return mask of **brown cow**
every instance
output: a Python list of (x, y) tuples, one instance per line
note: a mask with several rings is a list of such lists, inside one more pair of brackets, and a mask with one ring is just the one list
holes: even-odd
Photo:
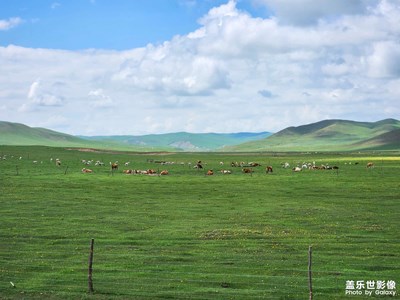
[(112, 172), (114, 170), (118, 170), (118, 164), (116, 163), (112, 163), (111, 166)]
[(167, 175), (170, 173), (166, 170), (164, 170), (160, 172), (160, 175)]
[(242, 169), (243, 173), (251, 173), (254, 171), (252, 169), (248, 168), (244, 168)]
[(366, 167), (369, 168), (373, 168), (374, 167), (374, 163), (370, 162), (368, 162)]
[(266, 174), (271, 173), (273, 173), (273, 169), (272, 166), (267, 166), (266, 169)]
[(92, 173), (93, 171), (91, 169), (83, 168), (82, 171), (82, 173)]
[(252, 167), (262, 166), (261, 165), (261, 164), (254, 162), (252, 162), (248, 164)]
[(208, 170), (206, 175), (213, 175), (214, 174), (213, 170)]

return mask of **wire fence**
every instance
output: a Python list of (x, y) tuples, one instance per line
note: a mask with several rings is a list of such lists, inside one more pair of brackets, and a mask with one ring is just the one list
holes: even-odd
[[(274, 299), (278, 298), (303, 299), (308, 298), (310, 273), (307, 246), (305, 242), (299, 245), (290, 245), (297, 249), (287, 253), (279, 251), (262, 253), (261, 248), (267, 248), (275, 244), (259, 241), (258, 257), (251, 253), (234, 253), (239, 249), (234, 246), (238, 241), (212, 241), (212, 245), (204, 246), (208, 241), (191, 242), (188, 246), (184, 241), (174, 247), (157, 245), (153, 249), (149, 241), (137, 241), (131, 245), (111, 242), (98, 239), (94, 245), (92, 283), (88, 277), (90, 248), (88, 239), (83, 246), (83, 240), (73, 241), (73, 248), (68, 247), (63, 251), (63, 245), (57, 245), (53, 251), (47, 246), (45, 250), (21, 249), (12, 254), (19, 259), (12, 258), (9, 253), (0, 251), (2, 280), (6, 278), (15, 285), (15, 289), (27, 293), (64, 293), (72, 297), (88, 293), (88, 284), (92, 285), (94, 294), (125, 298), (160, 298), (189, 299)], [(395, 254), (383, 264), (378, 261), (373, 265), (368, 261), (351, 263), (351, 258), (339, 261), (341, 254), (313, 247), (312, 282), (314, 299), (334, 299), (345, 292), (346, 280), (398, 280), (392, 276), (400, 271), (399, 264), (393, 266), (393, 261), (399, 261)], [(207, 250), (220, 247), (224, 252)], [(169, 244), (174, 242), (167, 239), (159, 242)], [(3, 282), (1, 289), (12, 288)], [(15, 245), (21, 244), (22, 240), (15, 239)], [(399, 242), (393, 241), (392, 248)]]

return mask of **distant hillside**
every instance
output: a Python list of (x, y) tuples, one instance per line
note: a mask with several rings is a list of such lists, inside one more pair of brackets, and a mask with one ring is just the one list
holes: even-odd
[(33, 128), (23, 124), (0, 121), (0, 145), (39, 145), (57, 147), (76, 147), (95, 148), (104, 149), (108, 148), (112, 149), (129, 150), (138, 150), (143, 151), (149, 148), (139, 147), (133, 148), (133, 146), (129, 147), (112, 142), (108, 142), (89, 141), (70, 135), (46, 129), (42, 128)]
[(5, 122), (0, 121), (0, 144), (15, 145), (57, 145), (61, 143), (70, 145), (73, 144), (78, 144), (84, 142), (84, 141), (76, 137), (42, 128), (32, 128), (22, 124), (17, 123)]
[(157, 134), (138, 136), (108, 136), (78, 137), (42, 128), (33, 128), (22, 124), (0, 121), (0, 145), (38, 145), (58, 147), (79, 147), (103, 149), (138, 151), (144, 152), (149, 151), (241, 151), (245, 152), (260, 151), (339, 151), (362, 150), (400, 150), (400, 121), (393, 119), (387, 119), (377, 122), (360, 122), (344, 120), (326, 120), (306, 125), (287, 128), (274, 134), (268, 132), (254, 133), (247, 132), (222, 134), (216, 133), (191, 133), (183, 132), (163, 134)]
[(361, 122), (342, 120), (326, 120), (306, 125), (295, 127), (289, 127), (264, 139), (246, 143), (240, 145), (226, 148), (227, 151), (343, 151), (352, 150), (375, 149), (395, 150), (400, 149), (400, 141), (399, 137), (400, 121), (393, 119), (387, 119), (377, 122)]
[(268, 132), (254, 133), (247, 132), (222, 134), (220, 133), (195, 133), (180, 132), (176, 133), (157, 134), (138, 136), (98, 136), (88, 137), (82, 136), (83, 139), (107, 142), (115, 142), (127, 145), (137, 145), (151, 147), (166, 147), (181, 151), (215, 151), (227, 146), (237, 145), (245, 142), (263, 139), (272, 134)]
[(223, 134), (215, 133), (197, 134), (182, 132), (178, 133), (158, 134), (139, 136), (108, 136), (78, 137), (46, 129), (42, 128), (34, 128), (18, 123), (4, 122), (0, 121), (0, 145), (38, 145), (58, 147), (78, 147), (136, 151), (215, 151), (226, 146), (237, 145), (249, 141), (265, 138), (272, 134), (267, 132), (257, 133), (246, 133), (248, 132)]

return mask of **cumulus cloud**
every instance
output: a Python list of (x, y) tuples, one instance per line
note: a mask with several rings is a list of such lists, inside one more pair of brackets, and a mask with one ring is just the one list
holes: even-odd
[(387, 77), (400, 78), (400, 43), (393, 41), (387, 41), (385, 42), (380, 42), (374, 43), (372, 53), (367, 57), (368, 71), (370, 76), (378, 78), (383, 78)]
[(91, 104), (96, 108), (107, 108), (111, 107), (115, 105), (114, 101), (107, 95), (106, 95), (102, 89), (99, 89), (95, 90), (91, 90), (88, 94), (88, 95), (91, 100)]
[[(343, 118), (351, 116), (359, 120), (374, 120), (398, 116), (398, 109), (382, 109), (399, 98), (400, 63), (399, 36), (400, 4), (396, 1), (385, 0), (323, 1), (309, 0), (289, 1), (262, 0), (263, 4), (273, 8), (275, 15), (267, 18), (256, 18), (237, 8), (236, 1), (232, 0), (211, 10), (200, 19), (198, 29), (186, 35), (177, 36), (161, 44), (123, 51), (104, 51), (98, 50), (70, 51), (43, 49), (30, 49), (14, 46), (0, 47), (0, 58), (4, 72), (20, 76), (0, 76), (0, 101), (12, 101), (26, 109), (39, 109), (41, 114), (50, 113), (50, 108), (63, 108), (63, 113), (70, 122), (70, 132), (84, 135), (82, 122), (90, 123), (90, 132), (121, 134), (138, 134), (186, 130), (194, 132), (276, 131), (288, 126), (313, 122), (325, 118)], [(75, 107), (89, 106), (94, 111), (89, 115), (79, 115)], [(139, 120), (132, 129), (124, 126), (126, 119)], [(300, 4), (311, 9), (298, 10)], [(103, 119), (108, 119), (109, 128), (104, 125)]]
[(23, 21), (21, 18), (17, 17), (13, 17), (5, 20), (0, 20), (0, 31), (6, 31), (11, 29), (23, 23)]
[(313, 0), (298, 0), (294, 1), (290, 0), (255, 0), (256, 3), (265, 5), (272, 10), (278, 20), (283, 23), (303, 26), (306, 25), (311, 25), (316, 23), (320, 20), (326, 18), (339, 18), (337, 17), (344, 14), (349, 15), (364, 14), (367, 10), (369, 5), (377, 4), (378, 0), (337, 0), (333, 1), (329, 0), (321, 0), (317, 1)]
[(21, 110), (25, 111), (29, 110), (33, 110), (42, 107), (56, 107), (64, 105), (64, 99), (61, 95), (56, 95), (54, 92), (42, 85), (40, 78), (31, 84), (28, 91), (27, 98), (30, 102), (25, 103), (21, 106)]
[(186, 41), (182, 38), (175, 38), (177, 39), (157, 47), (151, 45), (146, 48), (146, 55), (137, 59), (129, 58), (121, 64), (120, 70), (113, 77), (114, 80), (125, 82), (146, 90), (154, 91), (157, 90), (162, 91), (168, 94), (176, 94), (189, 95), (212, 94), (214, 90), (228, 88), (229, 84), (228, 72), (223, 63), (211, 57), (199, 55), (190, 52), (195, 48), (180, 49)]

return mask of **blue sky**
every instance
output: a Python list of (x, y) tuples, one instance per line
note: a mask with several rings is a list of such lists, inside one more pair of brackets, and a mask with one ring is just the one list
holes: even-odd
[(278, 131), (287, 127), (311, 123), (325, 119), (350, 119), (358, 121), (376, 121), (387, 118), (400, 118), (400, 0), (142, 0), (60, 0), (56, 1), (0, 0), (0, 120), (21, 123), (35, 127), (43, 127), (71, 134), (84, 135), (146, 134), (183, 131), (202, 132)]
[[(92, 48), (102, 49), (125, 50), (145, 46), (149, 43), (158, 44), (170, 39), (177, 35), (185, 35), (199, 27), (197, 21), (213, 7), (227, 2), (222, 0), (206, 0), (202, 1), (184, 0), (82, 0), (62, 0), (54, 1), (40, 0), (34, 1), (20, 0), (6, 1), (2, 0), (1, 4), (0, 19), (6, 20), (11, 17), (21, 18), (21, 24), (14, 29), (2, 34), (1, 41), (2, 45), (13, 44), (25, 47), (77, 50)], [(265, 15), (268, 11), (260, 8), (248, 1), (241, 1), (236, 5), (255, 15)]]

